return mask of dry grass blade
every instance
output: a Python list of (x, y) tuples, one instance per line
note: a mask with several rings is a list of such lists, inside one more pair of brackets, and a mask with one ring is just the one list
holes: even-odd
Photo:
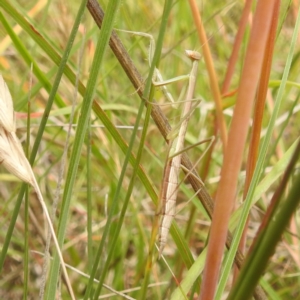
[(8, 132), (15, 132), (15, 120), (14, 115), (13, 104), (11, 96), (6, 84), (1, 75), (0, 78), (0, 101), (1, 105), (0, 110), (0, 126), (1, 126)]
[(51, 233), (52, 234), (56, 249), (60, 258), (61, 264), (68, 288), (72, 298), (75, 299), (74, 295), (63, 258), (48, 211), (30, 165), (24, 153), (20, 142), (15, 133), (15, 122), (12, 98), (8, 89), (8, 88), (1, 75), (0, 76), (0, 161), (9, 172), (33, 187), (37, 195), (47, 219)]

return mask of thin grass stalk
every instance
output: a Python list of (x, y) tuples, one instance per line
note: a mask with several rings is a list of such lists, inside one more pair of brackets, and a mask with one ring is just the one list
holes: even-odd
[[(277, 137), (277, 139), (272, 144), (269, 152), (271, 153), (275, 153), (275, 150), (281, 138), (287, 127), (287, 126), (291, 120), (292, 116), (293, 116), (295, 107), (298, 105), (300, 98), (300, 94), (298, 94), (295, 100), (292, 104), (287, 117), (284, 123), (280, 126), (279, 131)], [(268, 162), (265, 163), (268, 164)]]
[(25, 191), (27, 186), (24, 182), (21, 186), (19, 195), (16, 201), (14, 207), (13, 213), (12, 213), (10, 222), (6, 232), (5, 239), (3, 243), (0, 259), (0, 272), (1, 274), (2, 270), (6, 256), (10, 242), (15, 226), (16, 221), (19, 214), (20, 209)]
[(92, 271), (94, 259), (93, 246), (93, 236), (92, 227), (93, 217), (92, 213), (93, 209), (92, 196), (92, 184), (91, 157), (92, 159), (91, 150), (91, 142), (92, 144), (91, 135), (91, 121), (89, 118), (89, 121), (86, 138), (87, 154), (87, 208), (87, 240), (88, 262), (88, 267), (89, 273)]
[(238, 27), (238, 31), (235, 37), (235, 39), (232, 52), (229, 60), (222, 88), (222, 91), (221, 89), (223, 95), (228, 93), (229, 91), (230, 85), (234, 72), (235, 67), (238, 59), (238, 54), (240, 50), (242, 43), (243, 38), (249, 18), (251, 10), (251, 8), (253, 0), (246, 0), (246, 1), (240, 21)]
[[(25, 248), (24, 255), (24, 285), (23, 300), (27, 299), (29, 282), (29, 189), (27, 184), (26, 187), (24, 201), (24, 221), (25, 225), (24, 228), (25, 232), (24, 239), (24, 250)], [(26, 144), (25, 153), (27, 159), (29, 156), (30, 134), (30, 113), (31, 109), (30, 96), (29, 96), (27, 115), (27, 131)], [(30, 87), (31, 89), (31, 85), (30, 83)]]
[[(145, 299), (146, 297), (148, 287), (152, 268), (153, 262), (155, 258), (154, 252), (155, 250), (155, 244), (157, 236), (158, 230), (159, 225), (158, 218), (154, 218), (154, 221), (152, 225), (152, 229), (149, 242), (148, 249), (148, 253), (147, 260), (145, 266), (144, 272), (144, 276), (141, 288), (139, 295), (139, 299)], [(172, 3), (170, 0), (168, 4), (166, 0), (165, 4), (165, 8), (163, 12), (169, 15)], [(163, 40), (164, 31), (160, 37), (160, 34), (158, 39), (162, 38)], [(160, 32), (164, 30), (163, 28), (163, 24), (161, 24), (161, 27)], [(162, 50), (158, 48), (160, 45), (156, 47), (157, 51)], [(150, 100), (152, 101), (153, 94), (152, 97), (148, 99)], [(168, 8), (167, 5), (171, 5)], [(149, 107), (151, 107), (150, 104)], [(147, 111), (148, 113), (148, 108)]]
[(227, 144), (227, 130), (225, 120), (223, 115), (222, 102), (220, 90), (218, 85), (218, 81), (213, 62), (212, 56), (209, 48), (209, 44), (204, 28), (199, 11), (198, 10), (197, 4), (195, 0), (189, 0), (189, 2), (195, 25), (196, 25), (198, 35), (200, 43), (202, 46), (203, 51), (203, 55), (207, 68), (209, 76), (210, 84), (213, 96), (215, 102), (218, 125), (220, 132), (223, 149), (225, 149)]
[(29, 232), (29, 189), (27, 184), (26, 187), (24, 201), (24, 231), (25, 229), (24, 238), (24, 281), (23, 300), (27, 299), (29, 282)]
[[(290, 69), (297, 40), (298, 34), (300, 27), (300, 11), (299, 11), (297, 20), (295, 25), (290, 48), (283, 74), (280, 87), (277, 95), (273, 112), (271, 118), (267, 127), (267, 132), (261, 146), (260, 151), (254, 173), (251, 181), (246, 199), (245, 199), (243, 207), (237, 227), (233, 241), (225, 262), (224, 263), (223, 275), (228, 277), (232, 265), (234, 254), (238, 247), (239, 242), (249, 214), (256, 187), (257, 187), (260, 177), (262, 173), (262, 169), (264, 165), (267, 151), (270, 144), (272, 134), (274, 130), (275, 122), (278, 116), (279, 109), (282, 101), (287, 81), (288, 76)], [(228, 279), (223, 279), (226, 281)], [(223, 280), (221, 277), (221, 281)]]
[[(275, 150), (282, 135), (293, 113), (293, 111), (299, 100), (300, 94), (293, 103), (289, 114), (286, 120), (282, 125), (279, 130), (279, 132), (277, 138), (274, 143), (273, 142), (270, 149), (270, 153), (275, 153)], [(291, 4), (292, 0), (290, 0), (285, 2), (281, 2), (281, 13), (284, 12), (284, 13), (280, 15), (279, 27), (277, 31), (277, 38), (279, 38), (279, 36), (285, 20), (286, 20), (287, 15), (290, 11)], [(298, 73), (298, 69), (295, 63), (298, 59), (300, 52), (296, 53), (293, 59), (293, 61), (291, 65), (291, 74), (296, 66)], [(287, 86), (294, 86), (298, 88), (300, 87), (300, 85), (296, 82), (286, 81)], [(279, 87), (281, 83), (281, 81), (280, 80), (276, 81), (275, 81), (278, 85)], [(295, 13), (295, 18), (297, 17)], [(265, 163), (268, 164), (268, 162)], [(294, 7), (296, 6), (291, 6)], [(293, 12), (295, 11), (294, 9)]]
[(258, 2), (254, 18), (252, 30), (247, 51), (239, 88), (238, 92), (236, 105), (228, 138), (228, 145), (225, 150), (220, 182), (217, 190), (214, 210), (208, 245), (208, 250), (199, 299), (204, 300), (214, 299), (220, 271), (224, 247), (226, 239), (230, 215), (234, 204), (238, 176), (242, 162), (242, 157), (245, 146), (252, 105), (254, 98), (262, 66), (264, 49), (265, 47), (276, 1), (272, 0)]
[[(262, 227), (258, 237), (255, 241), (254, 245), (242, 268), (236, 283), (229, 295), (228, 300), (239, 299), (247, 299), (251, 297), (252, 292), (264, 270), (270, 258), (274, 253), (276, 245), (280, 240), (281, 236), (289, 222), (292, 215), (296, 210), (300, 201), (300, 172), (293, 182), (292, 187), (287, 197), (283, 200), (281, 200), (281, 205), (274, 205), (268, 214), (268, 222), (265, 227)], [(271, 202), (275, 204), (279, 202), (278, 200), (283, 197), (289, 177), (293, 174), (300, 155), (300, 139), (290, 163), (278, 188), (275, 193)]]
[[(29, 189), (28, 185), (26, 185), (25, 196), (25, 200), (24, 204), (25, 208), (25, 217), (24, 215), (25, 223), (25, 256), (24, 263), (26, 267), (24, 269), (24, 298), (22, 299), (27, 299), (28, 290), (29, 278), (29, 268), (28, 270), (29, 262), (29, 225), (28, 227), (29, 221)], [(32, 79), (32, 75), (30, 78), (29, 92), (30, 91), (28, 96), (27, 123), (27, 132), (26, 141), (25, 154), (27, 159), (29, 160), (30, 146), (30, 139), (31, 117), (31, 100), (30, 102), (31, 97)], [(32, 65), (31, 67), (31, 72), (32, 70)]]
[[(28, 98), (25, 94), (23, 97), (20, 97), (18, 102), (16, 103), (15, 104), (15, 111), (18, 112), (19, 115), (23, 113), (19, 113), (23, 109), (25, 108), (27, 104)], [(32, 87), (31, 94), (31, 99), (34, 99), (41, 90), (43, 88), (43, 84), (39, 81), (35, 83), (36, 84)], [(50, 71), (48, 71), (46, 75), (49, 79), (54, 77), (54, 76), (57, 72), (57, 67), (55, 66), (56, 67), (52, 67)], [(55, 97), (55, 101), (57, 104), (58, 99), (57, 94)], [(24, 56), (21, 53), (22, 57)], [(30, 116), (33, 117), (33, 115)], [(59, 102), (58, 105), (59, 107)]]
[[(184, 233), (184, 237), (186, 241), (189, 241), (194, 229), (196, 218), (197, 216), (196, 211), (197, 213), (197, 208), (193, 205), (192, 204), (188, 217), (188, 222), (185, 229)], [(183, 277), (183, 272), (185, 272), (185, 267), (184, 263), (180, 260), (180, 254), (181, 253), (177, 252), (174, 261), (179, 262), (181, 263), (176, 264), (174, 273), (176, 274), (179, 282), (180, 282)], [(173, 291), (176, 286), (176, 282), (172, 281), (170, 285), (170, 290), (172, 290)], [(200, 286), (200, 281), (195, 281), (194, 286), (193, 288), (196, 289)], [(193, 295), (195, 291), (191, 291), (191, 295)]]
[[(194, 294), (190, 292), (192, 288), (197, 291), (199, 295), (199, 285), (198, 285), (196, 290), (194, 286), (201, 274), (204, 267), (205, 262), (205, 258), (207, 254), (207, 247), (205, 247), (202, 251), (200, 255), (196, 258), (195, 262), (185, 275), (187, 275), (181, 280), (180, 284), (183, 291), (184, 290), (185, 294), (186, 294), (190, 293), (191, 297)], [(170, 299), (173, 300), (182, 300), (183, 298), (181, 290), (177, 287), (172, 293)]]
[(27, 299), (29, 283), (29, 233), (29, 192), (28, 185), (26, 185), (25, 195), (24, 200), (24, 231), (25, 229), (24, 238), (24, 280), (23, 299)]
[(75, 300), (75, 296), (71, 285), (63, 258), (62, 253), (60, 250), (60, 246), (56, 237), (53, 225), (52, 225), (50, 216), (48, 212), (47, 207), (44, 201), (37, 182), (36, 181), (35, 177), (33, 175), (33, 186), (38, 198), (43, 209), (43, 211), (46, 216), (51, 234), (57, 251), (58, 260), (62, 268), (62, 272), (65, 278), (66, 284), (70, 294), (71, 300)]

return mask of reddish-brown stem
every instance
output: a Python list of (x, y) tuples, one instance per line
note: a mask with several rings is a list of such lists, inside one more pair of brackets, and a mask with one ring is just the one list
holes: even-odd
[(251, 112), (259, 79), (261, 73), (264, 53), (269, 33), (276, 0), (267, 0), (258, 2), (253, 21), (253, 25), (247, 50), (243, 69), (237, 96), (237, 100), (228, 137), (228, 143), (225, 150), (220, 182), (216, 194), (215, 207), (213, 215), (206, 261), (203, 276), (200, 299), (205, 300), (214, 299), (215, 291), (217, 286), (219, 275), (227, 233), (230, 216), (233, 208), (237, 189), (237, 181), (241, 166), (248, 131)]

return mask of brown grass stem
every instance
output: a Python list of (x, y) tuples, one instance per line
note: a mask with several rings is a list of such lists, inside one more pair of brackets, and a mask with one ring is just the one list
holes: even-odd
[(225, 120), (223, 114), (221, 93), (219, 88), (218, 83), (217, 75), (215, 71), (213, 60), (209, 47), (209, 43), (206, 35), (199, 11), (195, 0), (189, 0), (189, 2), (194, 21), (197, 31), (200, 43), (202, 45), (203, 53), (204, 60), (206, 64), (209, 77), (211, 90), (212, 92), (216, 107), (216, 112), (218, 124), (218, 127), (220, 131), (221, 139), (223, 145), (223, 149), (225, 149), (227, 144), (227, 130)]

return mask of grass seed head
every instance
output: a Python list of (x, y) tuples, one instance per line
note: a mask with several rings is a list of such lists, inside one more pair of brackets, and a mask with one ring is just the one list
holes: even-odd
[(0, 124), (6, 131), (11, 132), (15, 132), (16, 129), (15, 124), (15, 120), (12, 100), (11, 95), (5, 82), (2, 76), (0, 74)]
[(23, 181), (32, 184), (33, 182), (31, 167), (28, 162), (26, 157), (24, 153), (20, 142), (15, 133), (16, 128), (14, 115), (13, 104), (11, 96), (7, 86), (0, 74), (0, 161), (7, 170), (14, 175)]

